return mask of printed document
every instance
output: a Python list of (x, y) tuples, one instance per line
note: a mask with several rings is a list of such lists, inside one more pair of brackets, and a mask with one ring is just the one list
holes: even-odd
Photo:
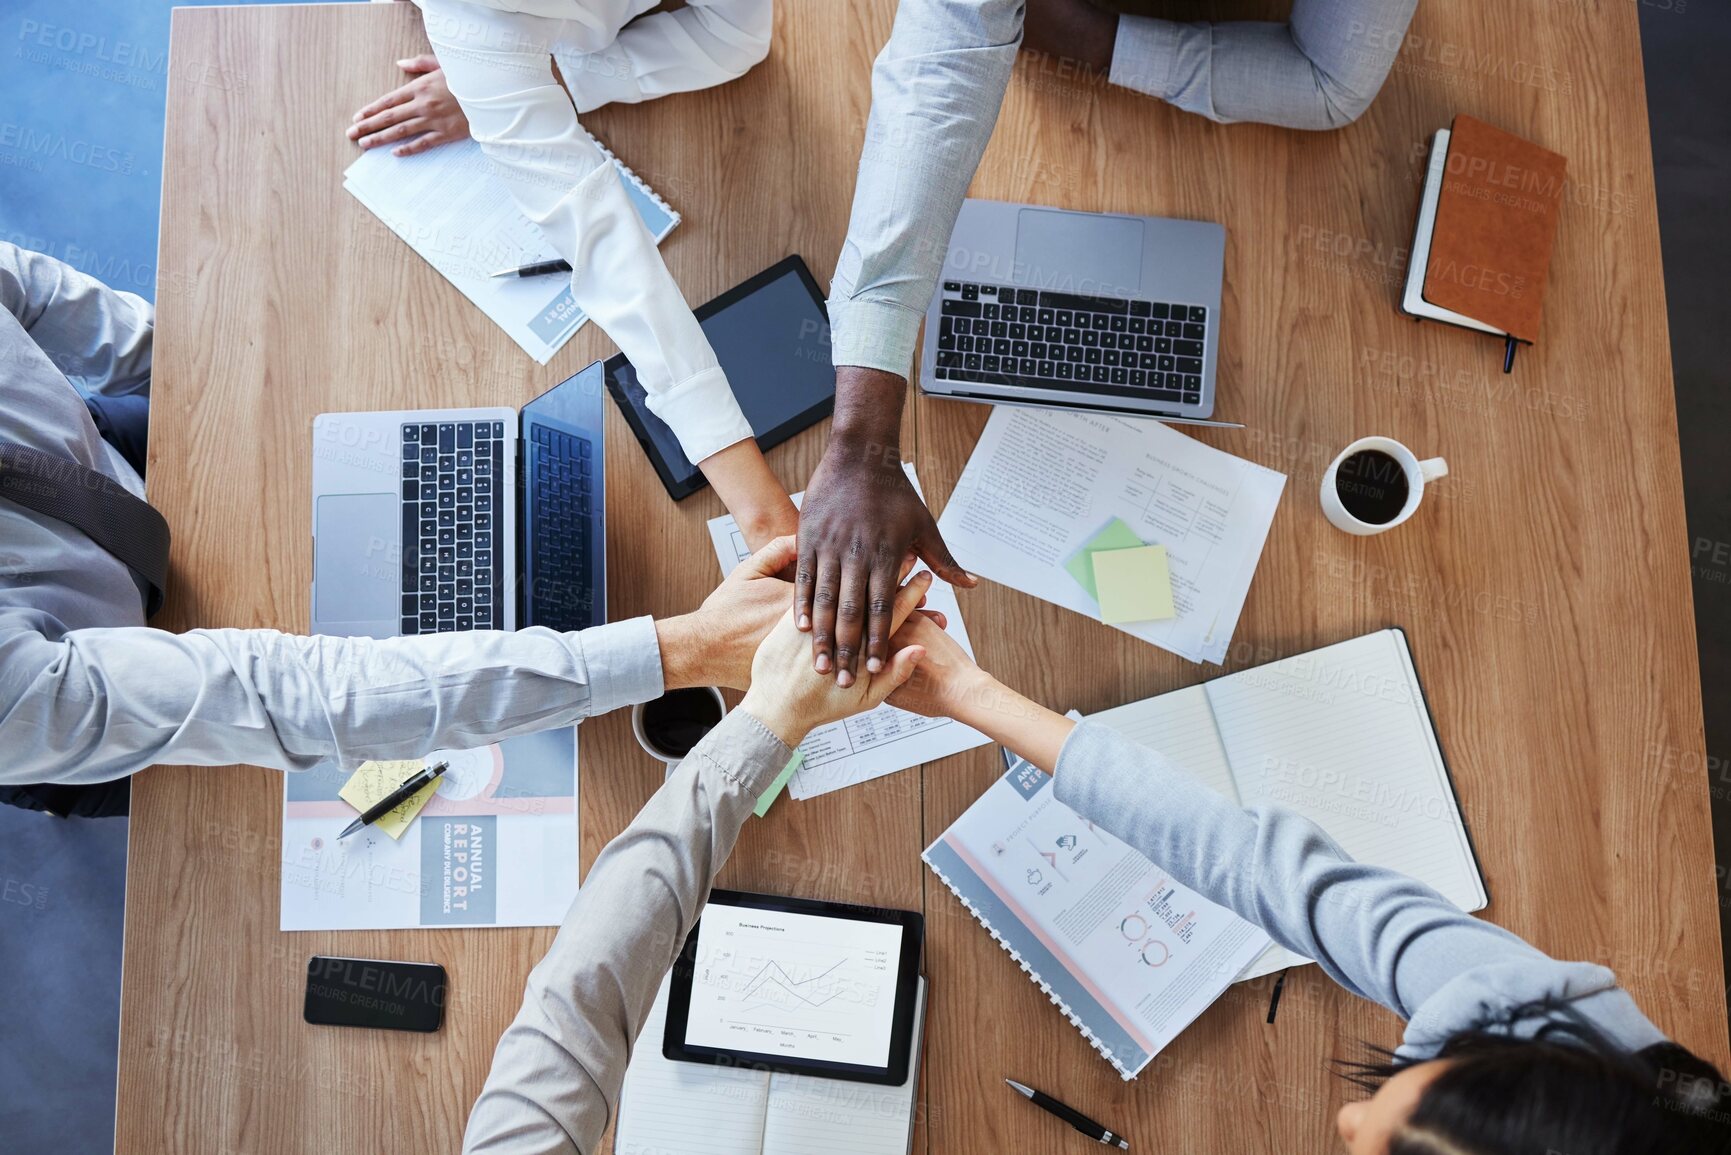
[(1116, 627), (1193, 661), (1223, 662), (1286, 480), (1283, 474), (1200, 443), (1159, 422), (1093, 414), (1051, 412), (1003, 406), (995, 408), (938, 524), (958, 562), (971, 572), (1099, 620), (1100, 604), (1065, 565), (1117, 517), (1145, 544), (1165, 546), (1176, 616), (1164, 620), (1120, 623)]

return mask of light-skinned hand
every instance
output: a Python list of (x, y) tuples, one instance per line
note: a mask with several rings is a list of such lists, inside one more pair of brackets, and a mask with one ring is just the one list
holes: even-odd
[(395, 143), (394, 156), (409, 156), (442, 144), (468, 138), (469, 125), (461, 107), (450, 92), (437, 59), (430, 53), (397, 61), (397, 66), (414, 78), (363, 107), (354, 116), (346, 136), (367, 150)]
[[(876, 707), (912, 676), (926, 652), (919, 644), (896, 649), (880, 671), (860, 673), (848, 684), (812, 669), (808, 639), (797, 628), (792, 610), (785, 611), (759, 648), (752, 663), (751, 686), (740, 706), (792, 746), (798, 744), (812, 729)], [(896, 591), (891, 615), (894, 626), (900, 627), (915, 612), (932, 580), (931, 573), (922, 570)], [(935, 623), (923, 618), (940, 636), (943, 631)]]

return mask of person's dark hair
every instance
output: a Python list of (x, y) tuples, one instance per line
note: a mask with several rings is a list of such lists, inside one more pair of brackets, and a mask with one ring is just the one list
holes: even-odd
[[(1408, 1119), (1390, 1139), (1389, 1155), (1731, 1155), (1731, 1086), (1714, 1066), (1672, 1042), (1659, 1043), (1637, 1052), (1624, 1051), (1565, 1004), (1538, 1004), (1520, 1008), (1499, 1022), (1460, 1032), (1447, 1041), (1434, 1058), (1450, 1060), (1449, 1067), (1427, 1086)], [(1373, 1046), (1368, 1061), (1335, 1060), (1337, 1074), (1372, 1093), (1389, 1077), (1423, 1061)], [(1510, 1034), (1508, 1024), (1537, 1017), (1544, 1021), (1530, 1038)]]

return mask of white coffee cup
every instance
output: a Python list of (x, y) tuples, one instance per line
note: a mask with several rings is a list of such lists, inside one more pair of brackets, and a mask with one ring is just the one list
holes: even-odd
[[(671, 767), (679, 764), (684, 756), (675, 756), (657, 746), (649, 737), (645, 729), (643, 719), (645, 707), (649, 703), (638, 703), (631, 708), (631, 720), (634, 736), (644, 750)], [(715, 687), (697, 687), (692, 689), (713, 696), (718, 714), (717, 725), (721, 718), (725, 718), (727, 711), (726, 703), (720, 690)]]
[[(1442, 457), (1419, 459), (1414, 452), (1399, 442), (1386, 437), (1371, 436), (1358, 439), (1346, 447), (1329, 465), (1322, 477), (1320, 495), (1323, 512), (1331, 524), (1346, 532), (1357, 535), (1374, 535), (1396, 527), (1410, 518), (1421, 502), (1425, 485), (1448, 475), (1448, 465)], [(1407, 495), (1404, 505), (1396, 515), (1386, 522), (1375, 523), (1362, 520), (1346, 509), (1338, 494), (1338, 474), (1342, 463), (1354, 455), (1367, 450), (1377, 451), (1394, 460), (1405, 475)]]

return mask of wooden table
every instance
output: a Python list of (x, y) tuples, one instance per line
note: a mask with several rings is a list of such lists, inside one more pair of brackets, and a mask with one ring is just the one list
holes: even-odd
[[(1408, 630), (1494, 899), (1487, 915), (1557, 955), (1613, 965), (1650, 1015), (1683, 1044), (1728, 1063), (1679, 462), (1635, 7), (1586, 1), (1535, 6), (1423, 5), (1388, 86), (1362, 122), (1329, 135), (1213, 125), (1041, 59), (1022, 59), (973, 192), (986, 197), (1220, 220), (1229, 234), (1219, 410), (1250, 428), (1196, 435), (1291, 475), (1229, 658), (1233, 670), (1394, 623)], [(177, 9), (171, 50), (150, 490), (176, 529), (170, 626), (304, 628), (308, 620), (309, 422), (321, 410), (521, 402), (613, 348), (591, 325), (541, 369), (341, 190), (349, 112), (400, 79), (392, 63), (426, 43), (409, 5)], [(162, 767), (136, 781), (126, 932), (118, 1139), (120, 1151), (451, 1151), (548, 930), (278, 933), (280, 782), (273, 771)], [(1154, 1150), (1331, 1152), (1334, 1110), (1349, 1096), (1323, 1061), (1399, 1037), (1394, 1016), (1342, 994), (1313, 967), (1291, 973), (1276, 1025), (1265, 1025), (1267, 980), (1231, 990), (1132, 1084), (1122, 1084), (919, 863), (918, 852), (999, 773), (995, 750), (986, 748), (776, 812), (749, 827), (723, 877), (726, 885), (925, 909), (932, 993), (918, 1150), (1081, 1149), (1059, 1123), (1008, 1101), (1005, 1073), (1054, 1089)], [(875, 53), (890, 32), (890, 1), (781, 0), (772, 57), (742, 81), (715, 91), (598, 112), (586, 122), (687, 215), (662, 251), (689, 299), (700, 302), (794, 250), (827, 282), (844, 234)], [(1556, 147), (1571, 160), (1544, 341), (1503, 378), (1492, 343), (1396, 315), (1427, 136), (1461, 110)], [(1088, 711), (1197, 681), (1214, 672), (1002, 587), (961, 598), (981, 661), (1043, 702)], [(720, 509), (711, 494), (670, 504), (614, 411), (607, 431), (614, 616), (690, 608), (716, 581), (701, 523)], [(452, 1013), (435, 1036), (308, 1030), (298, 1015), (305, 959), (317, 953), (441, 959), (452, 974)], [(1453, 472), (1413, 526), (1372, 540), (1329, 529), (1313, 497), (1321, 468), (1341, 444), (1373, 431), (1449, 457)], [(585, 866), (660, 782), (618, 713), (585, 724), (582, 830)], [(980, 407), (917, 401), (905, 433), (935, 507), (942, 507), (987, 414)], [(783, 482), (803, 487), (827, 435), (819, 428), (770, 455)]]

